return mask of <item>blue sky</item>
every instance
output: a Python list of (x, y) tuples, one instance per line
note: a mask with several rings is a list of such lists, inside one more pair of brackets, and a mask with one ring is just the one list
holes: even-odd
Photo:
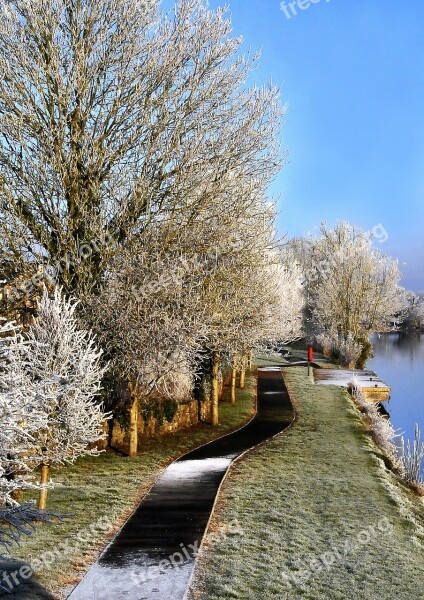
[[(252, 74), (251, 83), (265, 84), (271, 79), (281, 87), (282, 100), (289, 104), (284, 131), (284, 142), (290, 153), (287, 165), (271, 189), (274, 194), (281, 194), (279, 222), (280, 232), (293, 236), (317, 230), (321, 220), (333, 224), (339, 220), (347, 220), (366, 230), (382, 224), (388, 234), (388, 240), (379, 246), (382, 251), (399, 259), (404, 276), (402, 284), (415, 291), (424, 290), (424, 21), (424, 3), (420, 0), (411, 0), (406, 3), (384, 0), (317, 0), (304, 10), (297, 9), (298, 14), (288, 19), (280, 9), (280, 0), (229, 0), (234, 32), (243, 35), (245, 48), (260, 49), (262, 54), (259, 68)], [(210, 0), (211, 8), (223, 5), (220, 0)]]

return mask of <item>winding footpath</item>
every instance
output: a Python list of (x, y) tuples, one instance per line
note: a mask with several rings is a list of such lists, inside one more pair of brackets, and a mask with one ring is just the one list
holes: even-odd
[(115, 538), (107, 547), (68, 598), (76, 600), (183, 600), (195, 566), (196, 556), (211, 515), (220, 486), (232, 463), (248, 450), (285, 430), (294, 420), (294, 411), (279, 367), (258, 368), (257, 414), (247, 425), (233, 433), (203, 446), (185, 455), (171, 464), (158, 479), (149, 492)]

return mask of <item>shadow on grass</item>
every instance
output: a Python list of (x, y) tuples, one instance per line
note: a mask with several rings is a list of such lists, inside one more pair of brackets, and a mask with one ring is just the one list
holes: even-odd
[(28, 564), (21, 561), (0, 558), (0, 599), (38, 600), (54, 600), (55, 597), (41, 586), (32, 575), (32, 571)]

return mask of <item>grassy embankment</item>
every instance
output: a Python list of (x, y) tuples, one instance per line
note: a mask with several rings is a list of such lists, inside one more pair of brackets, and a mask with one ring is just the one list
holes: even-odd
[[(37, 581), (46, 589), (58, 593), (60, 589), (75, 583), (109, 540), (124, 522), (166, 466), (174, 459), (189, 450), (238, 428), (253, 416), (255, 403), (254, 378), (251, 374), (246, 379), (246, 387), (244, 391), (237, 390), (237, 402), (234, 407), (228, 403), (229, 390), (226, 389), (220, 409), (220, 425), (213, 429), (207, 425), (200, 425), (192, 429), (150, 440), (145, 443), (138, 457), (133, 460), (113, 452), (106, 452), (95, 458), (80, 459), (74, 465), (52, 470), (52, 478), (58, 486), (49, 493), (48, 510), (60, 514), (74, 513), (72, 517), (61, 522), (38, 526), (31, 538), (24, 538), (21, 547), (13, 550), (13, 556), (28, 562), (41, 557), (44, 563), (35, 573)], [(32, 587), (35, 595), (35, 585), (29, 582), (21, 586), (18, 597), (28, 599), (41, 597), (31, 594)], [(65, 543), (66, 549), (55, 556), (45, 554), (53, 551)], [(113, 522), (113, 528), (104, 533), (104, 519)], [(80, 538), (88, 538), (85, 542)]]
[[(407, 600), (424, 597), (424, 505), (398, 479), (386, 470), (381, 455), (366, 432), (361, 418), (348, 394), (335, 386), (315, 386), (306, 374), (306, 368), (286, 368), (286, 380), (298, 410), (298, 419), (290, 430), (248, 454), (232, 468), (223, 488), (198, 564), (191, 597), (203, 600), (250, 599), (265, 598), (269, 600), (301, 599), (316, 600)], [(219, 535), (235, 519), (239, 520), (240, 531), (231, 536)]]

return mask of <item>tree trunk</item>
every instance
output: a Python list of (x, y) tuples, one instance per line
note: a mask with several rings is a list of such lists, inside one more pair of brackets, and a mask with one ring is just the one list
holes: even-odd
[(132, 385), (131, 381), (129, 384), (129, 388), (131, 396), (130, 416), (129, 435), (129, 457), (136, 457), (138, 452), (138, 384)]
[(240, 373), (240, 375), (239, 387), (242, 391), (245, 387), (245, 383), (246, 365), (246, 357), (243, 357), (242, 360), (242, 365)]
[[(45, 510), (47, 505), (47, 497), (48, 491), (46, 487), (41, 489), (39, 495), (38, 505), (38, 509)], [(40, 483), (44, 485), (48, 484), (49, 472), (49, 465), (43, 464), (41, 468), (41, 476)]]
[(211, 423), (213, 426), (217, 426), (219, 421), (218, 404), (219, 397), (218, 384), (218, 379), (220, 363), (220, 357), (218, 352), (214, 351), (212, 354), (212, 367), (211, 396)]
[(236, 377), (237, 373), (236, 368), (237, 367), (233, 366), (231, 372), (231, 404), (235, 404), (236, 402)]
[(252, 368), (253, 360), (253, 353), (251, 352), (249, 352), (248, 357), (248, 366), (249, 372)]

